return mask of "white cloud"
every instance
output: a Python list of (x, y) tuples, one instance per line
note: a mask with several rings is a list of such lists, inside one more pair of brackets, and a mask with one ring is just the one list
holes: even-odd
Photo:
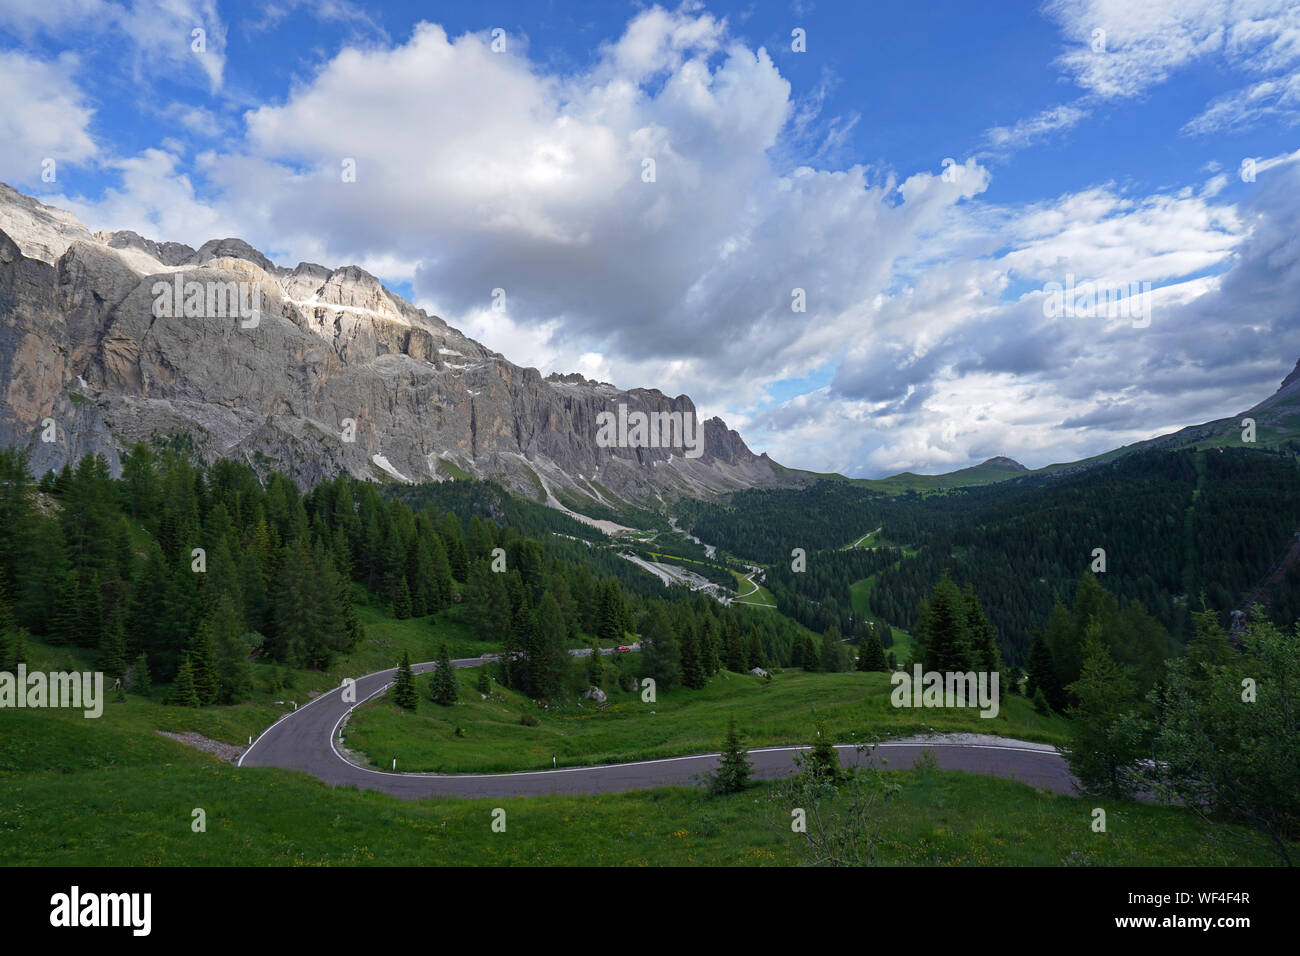
[(986, 134), (986, 140), (991, 147), (997, 149), (1018, 149), (1042, 140), (1057, 132), (1071, 129), (1091, 114), (1088, 109), (1072, 104), (1063, 104), (1044, 110), (1032, 117), (1020, 120), (1010, 127), (996, 126), (989, 129)]
[(76, 55), (65, 54), (54, 60), (46, 61), (18, 52), (0, 50), (0, 75), (5, 76), (5, 95), (0, 98), (0, 141), (5, 144), (0, 154), (0, 179), (22, 183), (41, 182), (42, 164), (47, 158), (55, 160), (55, 176), (60, 164), (86, 162), (96, 156), (97, 148), (89, 129), (94, 113), (73, 78), (78, 66)]
[[(734, 41), (724, 22), (697, 11), (651, 9), (637, 16), (585, 74), (556, 74), (527, 59), (523, 41), (493, 54), (484, 33), (449, 37), (441, 27), (423, 23), (402, 43), (344, 48), (277, 101), (246, 112), (244, 142), (197, 156), (187, 177), (176, 148), (151, 150), (115, 164), (123, 183), (99, 199), (66, 201), (92, 225), (189, 242), (239, 234), (280, 262), (357, 263), (390, 281), (410, 282), (419, 303), (520, 364), (692, 396), (705, 414), (722, 413), (753, 445), (792, 465), (875, 474), (906, 468), (943, 470), (1001, 453), (1035, 464), (1078, 457), (1231, 409), (1274, 363), (1300, 352), (1284, 303), (1300, 288), (1290, 228), (1298, 211), (1279, 183), (1295, 181), (1290, 156), (1259, 160), (1259, 182), (1244, 209), (1226, 202), (1232, 169), (1194, 187), (1142, 196), (1110, 183), (1031, 203), (1005, 206), (986, 202), (991, 173), (972, 157), (944, 172), (785, 164), (790, 140), (804, 135), (821, 104), (798, 104), (769, 55)], [(1047, 320), (1041, 288), (1067, 275), (1106, 284), (1148, 281), (1160, 287), (1150, 328), (1109, 320)], [(989, 134), (989, 142), (1014, 149), (1081, 122), (1095, 99), (1085, 98)], [(1140, 24), (1119, 30), (1117, 50), (1131, 65), (1079, 79), (1100, 97), (1106, 82), (1136, 92), (1151, 74)], [(767, 388), (830, 366), (831, 385), (771, 407)], [(1196, 57), (1204, 24), (1184, 31), (1191, 40), (1155, 58), (1167, 73)], [(221, 114), (176, 106), (175, 125), (212, 131)], [(494, 288), (507, 292), (506, 313), (488, 309)], [(790, 310), (794, 289), (805, 291), (807, 312)], [(356, 161), (356, 183), (339, 176), (345, 158)], [(641, 178), (646, 158), (655, 160), (654, 182)]]
[[(226, 29), (215, 0), (133, 0), (129, 3), (117, 3), (106, 0), (6, 0), (0, 7), (0, 25), (27, 39), (43, 33), (67, 46), (70, 35), (124, 32), (136, 79), (163, 77), (173, 85), (179, 78), (193, 73), (203, 76), (214, 93), (223, 86)], [(194, 29), (204, 30), (204, 53), (194, 52)]]
[(1291, 124), (1300, 119), (1300, 8), (1291, 0), (1128, 0), (1051, 0), (1044, 11), (1057, 22), (1070, 46), (1057, 61), (1079, 86), (1105, 99), (1134, 97), (1195, 63), (1209, 62), (1258, 77), (1253, 83), (1217, 97), (1183, 128), (1187, 133), (1205, 134), (1280, 118)]
[(50, 204), (73, 211), (92, 230), (132, 230), (146, 237), (183, 242), (195, 247), (212, 238), (239, 235), (238, 225), (198, 198), (189, 176), (177, 170), (178, 156), (159, 149), (149, 149), (139, 156), (106, 162), (107, 166), (116, 169), (121, 179), (121, 187), (106, 190), (102, 196), (92, 200), (76, 195), (43, 195), (42, 200)]

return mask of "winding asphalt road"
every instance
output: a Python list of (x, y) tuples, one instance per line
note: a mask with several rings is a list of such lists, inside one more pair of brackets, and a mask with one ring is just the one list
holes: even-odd
[[(717, 753), (618, 764), (490, 775), (444, 775), (391, 772), (362, 768), (346, 760), (338, 748), (339, 729), (355, 704), (344, 701), (342, 684), (285, 716), (259, 736), (238, 760), (239, 766), (270, 766), (303, 771), (331, 785), (373, 790), (408, 799), (439, 797), (512, 797), (557, 794), (589, 794), (619, 792), (669, 785), (693, 785), (716, 766)], [(907, 768), (927, 750), (933, 753), (940, 768), (990, 774), (1016, 779), (1041, 789), (1062, 793), (1074, 793), (1074, 782), (1063, 759), (1053, 748), (1014, 741), (990, 742), (901, 741), (879, 744), (871, 761), (885, 760), (892, 768)], [(771, 779), (793, 774), (793, 757), (807, 746), (785, 746), (749, 750), (756, 777)], [(380, 693), (395, 678), (395, 668), (356, 678), (355, 699), (358, 704)], [(849, 765), (865, 759), (851, 744), (838, 747), (842, 764)], [(471, 667), (496, 658), (491, 656), (456, 660), (454, 666)], [(412, 666), (415, 673), (426, 673), (436, 667), (435, 661)], [(574, 656), (585, 656), (590, 651), (576, 651)]]

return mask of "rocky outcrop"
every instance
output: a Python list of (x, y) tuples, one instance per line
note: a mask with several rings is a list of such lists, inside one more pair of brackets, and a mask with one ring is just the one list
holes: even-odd
[(678, 495), (701, 497), (746, 487), (790, 482), (789, 472), (751, 450), (717, 417), (703, 423), (703, 454), (691, 458), (683, 447), (605, 446), (597, 440), (602, 412), (696, 414), (691, 399), (648, 389), (623, 390), (576, 375), (541, 376), (536, 369), (519, 367), (401, 298), (356, 265), (332, 270), (310, 262), (283, 269), (238, 238), (213, 240), (196, 249), (122, 232), (90, 234), (75, 217), (0, 186), (0, 442), (27, 446), (38, 474), (88, 452), (103, 452), (116, 472), (120, 450), (136, 443), (183, 437), (204, 460), (235, 457), (262, 471), (283, 470), (303, 486), (340, 472), (383, 480), (445, 480), (462, 473), (498, 479), (520, 493), (557, 505), (588, 499), (616, 506), (622, 500), (653, 504)]

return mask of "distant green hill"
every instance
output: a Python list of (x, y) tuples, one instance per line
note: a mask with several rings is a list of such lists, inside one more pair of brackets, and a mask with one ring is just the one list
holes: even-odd
[[(986, 485), (1028, 475), (1043, 475), (1088, 468), (1132, 453), (1154, 449), (1169, 450), (1184, 448), (1248, 447), (1265, 448), (1296, 442), (1300, 452), (1300, 361), (1286, 378), (1276, 392), (1251, 408), (1236, 415), (1186, 427), (1174, 432), (1118, 448), (1077, 461), (1056, 463), (1032, 470), (1007, 457), (993, 457), (979, 464), (945, 474), (927, 475), (905, 472), (881, 479), (850, 479), (835, 473), (800, 472), (796, 469), (782, 468), (787, 475), (806, 475), (810, 480), (818, 478), (841, 478), (855, 485), (890, 494), (933, 491)], [(1253, 443), (1243, 442), (1243, 419), (1255, 420), (1255, 439)]]

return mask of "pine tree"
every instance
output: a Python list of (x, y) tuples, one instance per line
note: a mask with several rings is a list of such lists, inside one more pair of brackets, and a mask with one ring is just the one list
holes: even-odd
[(878, 672), (887, 670), (888, 666), (884, 650), (877, 632), (874, 626), (868, 629), (861, 637), (856, 665), (858, 671)]
[(621, 590), (616, 579), (607, 579), (600, 587), (600, 600), (597, 630), (597, 635), (602, 642), (622, 644), (624, 639), (622, 624), (625, 612), (623, 606)]
[(953, 582), (945, 574), (935, 586), (929, 600), (922, 602), (913, 634), (915, 639), (915, 659), (921, 663), (927, 671), (948, 672), (963, 672), (971, 670), (972, 655), (966, 623), (967, 609), (961, 593)]
[(392, 698), (395, 704), (407, 710), (416, 711), (418, 704), (418, 695), (415, 685), (409, 652), (404, 650), (402, 659), (398, 666), (392, 689)]
[(393, 612), (394, 619), (403, 620), (410, 618), (412, 613), (412, 604), (410, 591), (404, 575), (398, 581), (394, 589)]
[(836, 783), (840, 779), (842, 772), (838, 754), (825, 728), (824, 720), (818, 717), (815, 727), (815, 736), (811, 750), (805, 754), (800, 754), (796, 759), (797, 764), (801, 766), (804, 774), (814, 782)]
[(1042, 687), (1038, 686), (1034, 690), (1032, 697), (1032, 702), (1035, 712), (1042, 716), (1047, 716), (1051, 714), (1051, 709), (1044, 694)]
[(683, 685), (695, 689), (703, 688), (708, 682), (694, 625), (688, 620), (682, 623), (680, 634), (680, 655)]
[(592, 642), (591, 647), (591, 653), (588, 658), (586, 669), (586, 678), (589, 685), (598, 688), (603, 684), (605, 670), (603, 659), (598, 643)]
[(756, 668), (762, 668), (764, 664), (762, 648), (759, 636), (757, 631), (751, 631), (746, 659), (746, 671)]
[(1070, 712), (1069, 740), (1064, 752), (1072, 773), (1078, 778), (1083, 792), (1117, 798), (1130, 797), (1137, 788), (1136, 766), (1143, 756), (1143, 728), (1135, 709), (1136, 686), (1126, 669), (1114, 661), (1103, 642), (1100, 622), (1095, 619), (1085, 627), (1084, 655), (1080, 679), (1068, 689), (1079, 702)]
[(845, 652), (841, 633), (837, 625), (832, 624), (823, 634), (819, 656), (819, 666), (822, 671), (831, 672), (838, 672), (844, 669), (844, 662)]
[(449, 706), (455, 703), (458, 697), (458, 681), (450, 657), (448, 647), (445, 641), (441, 644), (441, 652), (437, 665), (430, 678), (431, 696), (434, 702), (442, 706)]
[(217, 678), (219, 702), (225, 704), (237, 703), (248, 698), (252, 692), (252, 675), (248, 660), (252, 648), (243, 636), (243, 624), (234, 600), (229, 595), (222, 595), (199, 629), (207, 631), (214, 651), (214, 672)]
[(145, 697), (149, 696), (151, 689), (151, 682), (146, 655), (142, 652), (135, 660), (131, 668), (130, 685), (132, 692)]
[(659, 690), (667, 690), (681, 682), (683, 674), (680, 648), (676, 632), (664, 606), (661, 602), (655, 602), (648, 612), (642, 627), (641, 643), (642, 649), (642, 663), (648, 676), (654, 679)]
[(204, 620), (199, 626), (191, 642), (188, 656), (192, 666), (194, 686), (200, 702), (204, 706), (215, 703), (220, 695), (220, 683), (217, 656), (208, 621)]
[(567, 629), (561, 609), (553, 596), (548, 592), (543, 594), (534, 615), (533, 640), (529, 652), (528, 666), (532, 691), (539, 698), (552, 698), (562, 694), (570, 666), (570, 659), (566, 647)]
[(743, 746), (742, 736), (737, 732), (734, 718), (730, 718), (728, 727), (717, 770), (709, 778), (709, 792), (715, 795), (734, 793), (744, 790), (748, 784), (753, 768), (751, 763), (747, 758), (747, 751)]
[(120, 679), (124, 677), (127, 668), (123, 619), (123, 615), (120, 608), (111, 615), (110, 620), (101, 637), (97, 666), (109, 679)]
[(1048, 708), (1058, 711), (1063, 710), (1065, 705), (1064, 695), (1057, 681), (1055, 663), (1045, 638), (1041, 633), (1035, 631), (1032, 639), (1028, 664), (1028, 681), (1025, 689), (1026, 695), (1032, 699), (1042, 696)]
[(700, 631), (701, 656), (706, 678), (710, 678), (721, 670), (721, 656), (719, 646), (721, 639), (714, 619), (711, 613), (706, 613)]
[(490, 696), (492, 692), (492, 684), (489, 666), (485, 665), (479, 668), (479, 674), (477, 684), (477, 689), (479, 693), (485, 696)]
[(79, 594), (79, 606), (77, 612), (77, 643), (84, 647), (99, 647), (103, 636), (103, 613), (100, 575), (97, 571), (92, 573), (87, 585)]
[(971, 584), (967, 584), (962, 595), (965, 614), (965, 626), (971, 653), (971, 662), (974, 667), (989, 673), (998, 672), (1001, 667), (1001, 659), (996, 634), (988, 620)]
[(83, 604), (79, 574), (74, 570), (68, 570), (64, 576), (56, 601), (53, 625), (53, 635), (55, 643), (70, 645), (81, 644), (81, 636), (80, 629)]
[(201, 706), (199, 695), (195, 684), (193, 664), (189, 653), (185, 653), (182, 657), (171, 691), (166, 703), (173, 706), (180, 706), (197, 708)]
[(749, 669), (746, 665), (746, 648), (738, 626), (733, 617), (728, 616), (724, 629), (725, 663), (727, 668), (733, 672), (742, 673)]
[(470, 566), (462, 604), (466, 621), (474, 631), (478, 639), (488, 641), (501, 641), (509, 630), (511, 619), (511, 605), (504, 574), (491, 572), (488, 561), (477, 561)]
[(812, 635), (804, 632), (800, 640), (800, 666), (806, 671), (817, 671), (821, 666), (821, 656), (816, 643)]
[(351, 582), (345, 574), (339, 574), (337, 584), (338, 602), (341, 612), (346, 644), (343, 650), (348, 653), (357, 648), (365, 637), (365, 633), (355, 608)]

